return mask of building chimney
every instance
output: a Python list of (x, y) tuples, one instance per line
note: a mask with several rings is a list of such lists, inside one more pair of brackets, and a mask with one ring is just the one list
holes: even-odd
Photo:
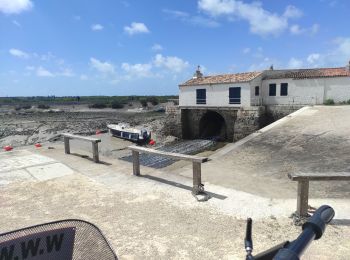
[(273, 64), (272, 64), (269, 69), (272, 70), (274, 70)]
[(347, 68), (348, 71), (350, 71), (350, 59), (349, 62), (346, 68)]
[(200, 70), (200, 66), (198, 65), (197, 69), (193, 77), (195, 79), (204, 77), (203, 76), (203, 75), (201, 71)]

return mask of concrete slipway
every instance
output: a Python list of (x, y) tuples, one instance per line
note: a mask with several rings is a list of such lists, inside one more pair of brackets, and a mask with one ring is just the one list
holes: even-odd
[[(267, 130), (254, 134), (239, 145), (233, 144), (212, 155), (212, 160), (202, 166), (203, 178), (206, 189), (213, 196), (208, 202), (199, 203), (191, 196), (191, 175), (190, 166), (179, 163), (161, 170), (141, 167), (142, 177), (131, 176), (132, 168), (130, 163), (101, 156), (103, 163), (95, 164), (90, 160), (78, 155), (89, 154), (86, 150), (73, 150), (77, 154), (65, 155), (62, 144), (53, 145), (53, 149), (28, 147), (7, 153), (0, 153), (0, 233), (21, 227), (64, 218), (81, 218), (97, 224), (105, 233), (121, 259), (200, 259), (204, 258), (221, 259), (243, 259), (242, 243), (244, 235), (244, 219), (249, 216), (255, 218), (254, 233), (256, 252), (297, 235), (301, 228), (291, 225), (292, 221), (288, 217), (294, 211), (296, 202), (296, 184), (287, 179), (286, 174), (293, 171), (349, 171), (350, 137), (350, 106), (337, 107), (313, 107), (304, 109)], [(350, 192), (349, 183), (343, 182), (311, 183), (311, 206), (318, 206), (325, 203), (332, 205), (336, 211), (336, 220), (321, 240), (312, 244), (306, 255), (306, 259), (346, 259), (350, 252)]]

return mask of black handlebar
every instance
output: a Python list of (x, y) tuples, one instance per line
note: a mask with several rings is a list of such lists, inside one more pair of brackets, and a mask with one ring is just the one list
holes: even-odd
[(252, 256), (253, 245), (252, 238), (252, 220), (249, 218), (247, 221), (247, 226), (245, 242), (245, 248), (247, 252), (247, 256), (246, 259), (263, 260), (299, 260), (301, 256), (310, 243), (314, 240), (321, 238), (325, 230), (326, 225), (332, 220), (335, 214), (334, 209), (327, 205), (323, 205), (315, 211), (312, 217), (311, 217), (303, 224), (302, 228), (302, 232), (297, 239), (291, 242), (287, 241), (274, 247), (267, 250), (255, 256), (256, 257)]
[(247, 220), (246, 232), (246, 236), (244, 241), (245, 247), (247, 253), (246, 260), (249, 260), (254, 259), (252, 255), (253, 248), (252, 233), (252, 220), (253, 219), (249, 218)]
[(303, 231), (296, 240), (291, 243), (287, 247), (280, 250), (273, 259), (276, 260), (299, 260), (304, 251), (312, 241), (321, 238), (325, 230), (326, 225), (332, 220), (335, 214), (334, 209), (327, 205), (324, 205), (315, 211), (314, 215), (304, 223), (302, 227)]

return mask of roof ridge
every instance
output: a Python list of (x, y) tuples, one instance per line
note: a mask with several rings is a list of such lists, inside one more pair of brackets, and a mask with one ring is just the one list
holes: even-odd
[(309, 70), (318, 70), (333, 69), (346, 69), (346, 67), (324, 67), (320, 68), (308, 68), (292, 69), (279, 69), (269, 70), (265, 70), (262, 72), (273, 71), (294, 71)]
[(242, 74), (255, 73), (263, 73), (263, 71), (253, 71), (249, 72), (245, 72), (231, 73), (226, 73), (211, 75), (204, 76), (201, 78), (212, 77), (219, 76), (234, 75)]

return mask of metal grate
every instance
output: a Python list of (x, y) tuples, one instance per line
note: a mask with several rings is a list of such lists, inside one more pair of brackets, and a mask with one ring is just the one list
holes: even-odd
[(118, 258), (101, 231), (94, 225), (85, 221), (72, 219), (53, 222), (30, 227), (2, 234), (0, 234), (0, 259), (9, 260), (20, 260), (24, 259), (33, 260), (42, 260), (46, 259), (55, 260), (94, 260), (98, 259), (102, 260), (113, 260)]

